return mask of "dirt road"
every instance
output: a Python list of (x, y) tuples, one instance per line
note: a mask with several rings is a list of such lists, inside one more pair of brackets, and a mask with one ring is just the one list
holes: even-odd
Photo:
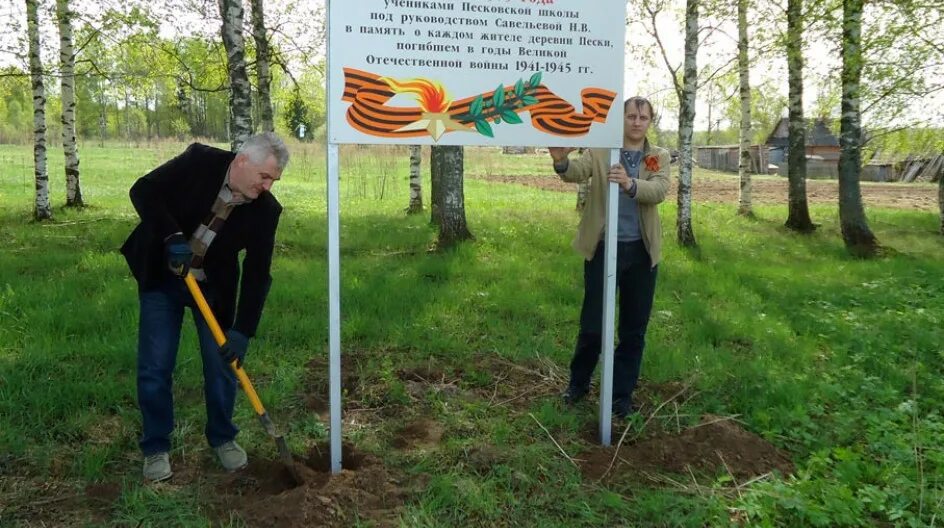
[[(939, 211), (936, 185), (926, 184), (908, 184), (863, 182), (861, 186), (865, 206), (932, 211)], [(736, 204), (738, 199), (738, 180), (736, 176), (720, 176), (713, 174), (707, 176), (697, 175), (693, 186), (695, 202), (714, 202)], [(785, 204), (787, 199), (787, 178), (771, 177), (753, 178), (753, 203), (769, 205), (776, 204)], [(575, 185), (563, 182), (551, 175), (522, 176), (480, 175), (473, 178), (519, 184), (563, 192), (574, 192)], [(838, 204), (838, 182), (834, 180), (807, 180), (807, 195), (810, 203)], [(673, 176), (673, 182), (668, 196), (674, 197), (676, 192), (676, 180)]]

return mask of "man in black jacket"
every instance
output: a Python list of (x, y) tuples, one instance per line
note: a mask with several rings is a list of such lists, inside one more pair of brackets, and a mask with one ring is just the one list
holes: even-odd
[[(139, 286), (140, 314), (138, 350), (138, 398), (143, 418), (143, 432), (139, 444), (144, 455), (144, 478), (155, 482), (172, 477), (168, 454), (173, 423), (172, 375), (175, 364), (185, 306), (190, 307), (198, 333), (202, 357), (207, 421), (205, 435), (224, 468), (232, 472), (247, 465), (246, 453), (234, 440), (238, 430), (232, 419), (237, 382), (229, 364), (233, 359), (241, 363), (259, 322), (271, 280), (270, 268), (281, 205), (268, 191), (279, 179), (290, 157), (284, 144), (273, 132), (250, 137), (236, 154), (194, 142), (185, 152), (140, 178), (130, 189), (131, 200), (141, 220), (121, 249)], [(181, 279), (189, 271), (199, 280), (212, 310), (226, 334), (227, 344), (221, 351)], [(238, 253), (246, 250), (240, 271)]]

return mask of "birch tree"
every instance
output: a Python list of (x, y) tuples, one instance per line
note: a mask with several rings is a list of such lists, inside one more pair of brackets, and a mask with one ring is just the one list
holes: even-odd
[(803, 107), (803, 68), (804, 64), (802, 48), (803, 44), (803, 0), (788, 0), (787, 11), (787, 25), (786, 46), (788, 70), (789, 99), (788, 190), (788, 218), (785, 224), (788, 228), (803, 233), (810, 233), (816, 229), (809, 215), (806, 188), (806, 126)]
[[(672, 80), (674, 89), (679, 106), (678, 139), (680, 161), (677, 203), (677, 240), (680, 245), (690, 247), (697, 245), (692, 227), (692, 193), (693, 143), (696, 96), (698, 86), (697, 55), (699, 44), (699, 0), (686, 0), (684, 60), (682, 66), (673, 66), (658, 30), (657, 19), (665, 7), (665, 0), (643, 0), (641, 7), (646, 20), (642, 22), (645, 29), (655, 40), (659, 51)], [(682, 76), (678, 75), (681, 68)], [(713, 78), (714, 73), (707, 78)]]
[(679, 137), (680, 163), (677, 205), (677, 242), (684, 247), (697, 246), (692, 226), (692, 203), (693, 135), (697, 86), (697, 54), (699, 42), (698, 33), (698, 16), (699, 0), (687, 0), (685, 20), (685, 53), (682, 85), (679, 95), (680, 110), (679, 115)]
[(843, 0), (842, 49), (842, 109), (840, 131), (839, 186), (839, 207), (842, 236), (847, 249), (854, 255), (867, 257), (876, 255), (878, 249), (878, 242), (869, 227), (862, 202), (860, 184), (862, 139), (860, 86), (862, 71), (862, 62), (861, 31), (864, 0)]
[(253, 37), (256, 49), (256, 63), (257, 85), (260, 125), (261, 131), (274, 131), (274, 122), (271, 95), (270, 49), (267, 30), (265, 26), (264, 7), (263, 0), (250, 0), (251, 6)]
[(464, 205), (464, 155), (463, 148), (459, 146), (433, 146), (431, 150), (431, 173), (435, 179), (432, 209), (434, 222), (438, 224), (439, 228), (437, 247), (444, 248), (452, 246), (462, 241), (474, 238), (467, 227)]
[(581, 213), (584, 209), (589, 195), (589, 191), (590, 185), (588, 180), (577, 184), (577, 195), (576, 210)]
[(56, 0), (56, 11), (60, 40), (61, 106), (62, 141), (65, 160), (66, 192), (66, 207), (80, 207), (84, 206), (80, 183), (79, 160), (76, 137), (75, 100), (75, 53), (73, 43), (72, 19), (73, 15), (69, 0)]
[(409, 180), (410, 184), (410, 198), (409, 205), (405, 211), (409, 214), (417, 214), (423, 212), (421, 170), (422, 152), (422, 147), (419, 145), (412, 145), (409, 147), (410, 153), (410, 175)]
[(737, 213), (740, 215), (753, 216), (751, 191), (751, 156), (750, 152), (751, 138), (751, 88), (749, 78), (748, 33), (747, 24), (748, 0), (738, 0), (737, 4), (738, 18), (738, 62), (740, 107), (739, 148), (739, 204)]
[(441, 168), (442, 153), (440, 149), (445, 148), (433, 145), (430, 150), (430, 223), (438, 227), (441, 223), (441, 215), (443, 199), (442, 197), (443, 187), (443, 171)]
[(28, 49), (33, 98), (34, 158), (35, 198), (34, 217), (37, 221), (52, 218), (52, 210), (50, 205), (46, 147), (46, 129), (45, 108), (46, 102), (43, 75), (43, 68), (40, 53), (40, 38), (38, 18), (38, 0), (25, 0), (27, 19)]
[(229, 127), (231, 138), (231, 147), (235, 152), (252, 133), (252, 116), (251, 87), (246, 68), (243, 28), (244, 11), (240, 0), (218, 0), (219, 7), (222, 20), (221, 35), (227, 56), (227, 68), (230, 85), (230, 114)]

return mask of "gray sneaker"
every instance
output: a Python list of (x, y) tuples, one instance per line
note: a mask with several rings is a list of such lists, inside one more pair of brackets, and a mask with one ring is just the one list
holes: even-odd
[(146, 480), (153, 482), (160, 482), (168, 479), (173, 475), (169, 460), (169, 454), (165, 452), (145, 456), (143, 470), (143, 475)]
[(228, 471), (232, 472), (243, 468), (248, 465), (248, 460), (246, 451), (242, 448), (234, 441), (229, 441), (215, 448), (214, 449), (219, 459), (222, 466)]

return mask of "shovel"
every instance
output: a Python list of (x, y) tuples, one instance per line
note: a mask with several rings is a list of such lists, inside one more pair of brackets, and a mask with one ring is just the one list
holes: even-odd
[[(252, 405), (263, 427), (269, 436), (273, 438), (277, 446), (280, 458), (289, 473), (298, 485), (304, 484), (304, 480), (297, 468), (292, 455), (283, 436), (278, 433), (276, 427), (269, 417), (250, 380), (241, 366), (234, 360), (230, 365)], [(202, 315), (210, 329), (218, 346), (222, 347), (226, 341), (226, 337), (213, 314), (194, 276), (188, 272), (184, 280)]]

